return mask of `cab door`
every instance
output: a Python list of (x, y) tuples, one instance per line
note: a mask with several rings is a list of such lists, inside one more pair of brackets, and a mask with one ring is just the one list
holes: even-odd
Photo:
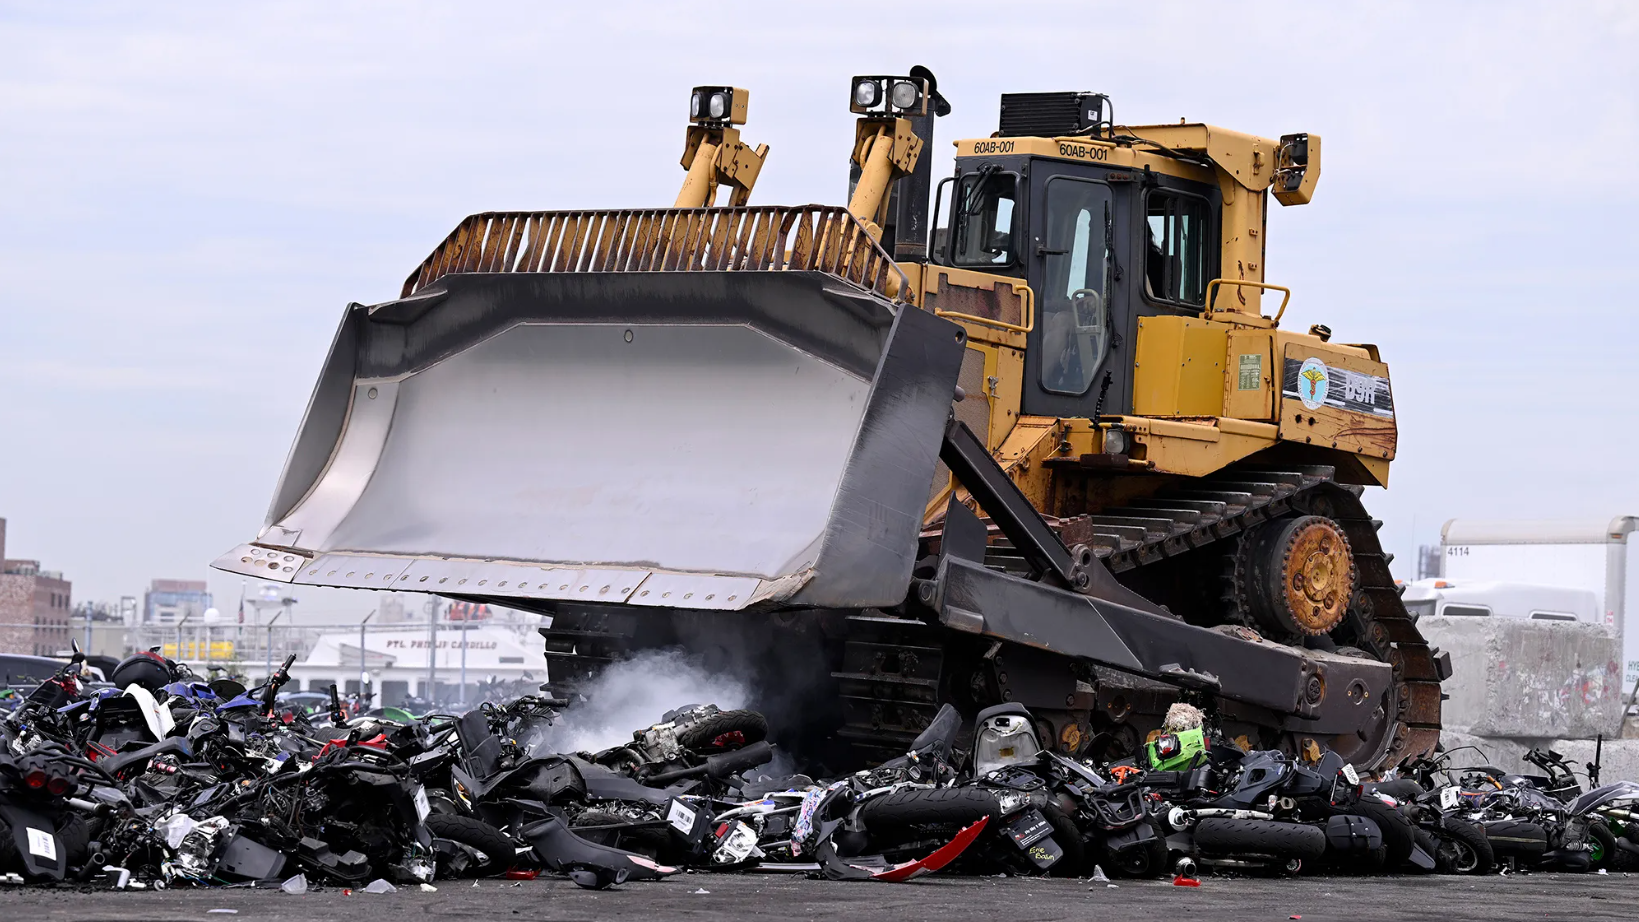
[(1040, 164), (1030, 181), (1040, 191), (1032, 195), (1030, 249), (1027, 253), (1028, 276), (1036, 297), (1035, 322), (1026, 353), (1023, 410), (1026, 414), (1087, 418), (1102, 412), (1119, 412), (1120, 396), (1109, 391), (1125, 387), (1125, 375), (1110, 369), (1112, 334), (1111, 293), (1115, 283), (1112, 253), (1116, 217), (1111, 187), (1090, 175), (1054, 170), (1055, 165)]

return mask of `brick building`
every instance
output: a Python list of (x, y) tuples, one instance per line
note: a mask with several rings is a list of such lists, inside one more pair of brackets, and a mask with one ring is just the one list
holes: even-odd
[(6, 521), (0, 517), (0, 652), (39, 655), (52, 655), (69, 647), (71, 600), (71, 585), (60, 573), (41, 570), (38, 561), (6, 558)]

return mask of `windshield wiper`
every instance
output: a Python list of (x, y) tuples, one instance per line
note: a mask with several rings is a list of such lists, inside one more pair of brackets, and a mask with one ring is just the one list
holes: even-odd
[(981, 193), (992, 177), (1000, 170), (996, 164), (985, 164), (980, 169), (973, 183), (968, 190), (963, 204), (962, 213), (966, 216), (976, 215), (982, 206), (982, 201)]

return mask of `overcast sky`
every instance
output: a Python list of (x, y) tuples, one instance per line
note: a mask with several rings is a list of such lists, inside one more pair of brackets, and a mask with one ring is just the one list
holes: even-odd
[[(0, 515), (9, 519), (9, 552), (66, 572), (78, 600), (138, 595), (151, 577), (202, 578), (214, 556), (255, 533), (344, 304), (384, 300), (464, 214), (490, 209), (667, 206), (676, 193), (688, 87), (730, 82), (753, 91), (746, 140), (773, 146), (755, 198), (762, 203), (844, 202), (852, 127), (845, 100), (849, 75), (931, 66), (955, 112), (939, 123), (936, 174), (949, 171), (949, 140), (992, 132), (1000, 91), (1081, 89), (1108, 92), (1123, 122), (1201, 120), (1267, 136), (1305, 130), (1325, 137), (1323, 176), (1313, 205), (1271, 214), (1266, 278), (1296, 290), (1285, 327), (1327, 322), (1341, 341), (1377, 342), (1392, 369), (1401, 440), (1390, 489), (1367, 496), (1403, 576), (1446, 518), (1639, 515), (1635, 454), (1639, 327), (1639, 3), (1312, 4), (1030, 3), (591, 3), (348, 3), (0, 3)], [(308, 592), (302, 608), (338, 621), (373, 607), (366, 594)], [(240, 578), (215, 574), (218, 602), (231, 608)]]

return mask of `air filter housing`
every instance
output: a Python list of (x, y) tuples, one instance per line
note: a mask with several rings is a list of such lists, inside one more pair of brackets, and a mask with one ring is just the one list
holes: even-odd
[(1101, 125), (1105, 123), (1108, 98), (1102, 94), (1086, 92), (1005, 93), (1001, 97), (999, 135), (1005, 137), (1031, 136), (1050, 137), (1084, 135), (1098, 132)]

